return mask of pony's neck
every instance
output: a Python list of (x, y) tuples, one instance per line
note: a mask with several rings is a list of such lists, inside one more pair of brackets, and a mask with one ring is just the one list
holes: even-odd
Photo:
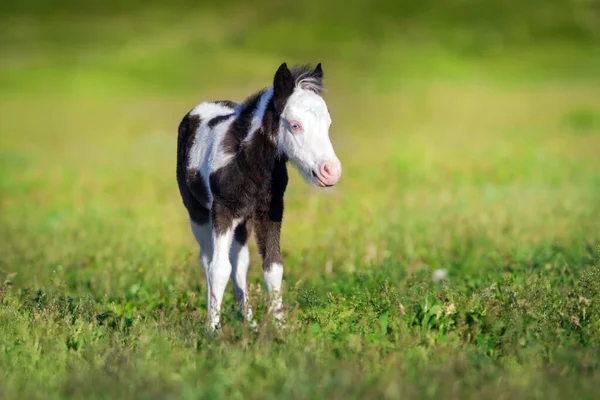
[(260, 128), (255, 131), (249, 139), (244, 147), (242, 161), (249, 172), (255, 181), (270, 181), (273, 172), (285, 166), (287, 160), (286, 156), (279, 151), (277, 143), (277, 139), (280, 127), (280, 115), (276, 113), (272, 97), (267, 103), (264, 109)]

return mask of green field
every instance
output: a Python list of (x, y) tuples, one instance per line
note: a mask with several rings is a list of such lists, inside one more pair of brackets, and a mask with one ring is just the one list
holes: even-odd
[[(258, 2), (259, 7), (227, 1), (203, 6), (177, 0), (167, 9), (157, 1), (95, 4), (68, 0), (61, 7), (37, 0), (7, 1), (0, 9), (0, 399), (106, 398), (240, 399), (245, 398), (347, 399), (600, 399), (600, 9), (597, 2), (557, 0), (522, 2), (431, 1), (321, 2)], [(341, 182), (329, 192), (307, 187), (297, 172), (290, 172), (282, 237), (287, 327), (277, 330), (264, 315), (267, 302), (256, 245), (251, 246), (250, 292), (261, 328), (254, 333), (240, 320), (231, 289), (225, 296), (222, 328), (214, 337), (205, 333), (205, 280), (175, 180), (176, 128), (184, 114), (203, 99), (240, 99), (271, 82), (275, 69), (282, 63), (324, 63), (327, 100), (333, 120), (332, 141), (345, 170)], [(434, 283), (434, 270), (446, 270), (446, 279)]]

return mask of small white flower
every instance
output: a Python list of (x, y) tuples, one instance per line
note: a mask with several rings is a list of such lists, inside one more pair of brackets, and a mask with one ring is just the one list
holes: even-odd
[(398, 313), (400, 316), (404, 316), (405, 314), (405, 307), (401, 304), (400, 303)]
[(445, 269), (438, 269), (434, 271), (432, 275), (432, 281), (435, 283), (439, 282), (443, 280), (447, 277), (447, 273)]

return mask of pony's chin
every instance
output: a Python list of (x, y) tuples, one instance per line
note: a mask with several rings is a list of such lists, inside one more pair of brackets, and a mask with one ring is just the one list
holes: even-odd
[(318, 175), (312, 172), (308, 173), (302, 172), (301, 174), (305, 182), (309, 185), (313, 187), (320, 188), (324, 189), (332, 187), (334, 185), (329, 185), (322, 181), (318, 176)]
[(327, 187), (319, 179), (315, 176), (311, 170), (298, 167), (298, 166), (294, 165), (296, 169), (297, 169), (305, 183), (311, 186), (321, 188)]
[(292, 164), (298, 171), (307, 185), (318, 188), (328, 188), (333, 185), (328, 185), (323, 182), (313, 170), (308, 167), (298, 165), (292, 162)]

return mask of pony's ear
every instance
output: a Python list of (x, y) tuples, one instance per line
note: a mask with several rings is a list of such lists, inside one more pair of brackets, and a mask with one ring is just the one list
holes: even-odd
[(316, 78), (321, 79), (323, 78), (323, 72), (322, 68), (321, 63), (318, 63), (316, 67), (313, 72), (313, 74)]
[(291, 72), (288, 68), (286, 63), (284, 62), (278, 69), (274, 77), (273, 85), (274, 95), (273, 94), (275, 110), (279, 115), (282, 111), (289, 96), (293, 93), (295, 84), (294, 79)]

